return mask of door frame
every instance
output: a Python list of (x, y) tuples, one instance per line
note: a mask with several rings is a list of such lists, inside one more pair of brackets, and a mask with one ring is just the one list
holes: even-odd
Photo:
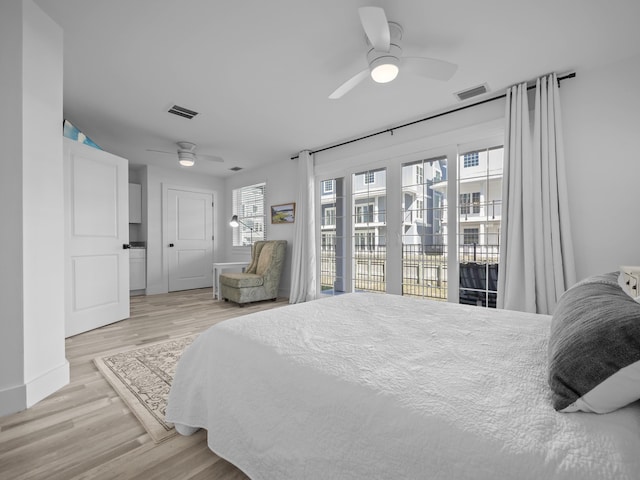
[(215, 220), (217, 216), (218, 210), (217, 192), (213, 190), (167, 183), (161, 183), (162, 193), (162, 203), (161, 207), (162, 217), (161, 240), (162, 244), (161, 253), (163, 287), (165, 292), (169, 292), (169, 263), (168, 259), (169, 251), (168, 243), (169, 233), (168, 208), (168, 190), (176, 190), (195, 193), (210, 194), (213, 202), (212, 213), (212, 230), (213, 234), (212, 247), (212, 258), (211, 273), (213, 276), (213, 263), (216, 262), (217, 250), (218, 229)]

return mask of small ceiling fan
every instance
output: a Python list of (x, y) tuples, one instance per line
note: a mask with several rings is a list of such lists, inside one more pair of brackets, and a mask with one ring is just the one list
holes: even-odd
[(201, 154), (196, 155), (197, 145), (193, 143), (184, 141), (176, 142), (178, 147), (177, 152), (170, 152), (151, 149), (147, 149), (147, 151), (167, 154), (174, 155), (178, 154), (178, 161), (180, 165), (187, 167), (193, 166), (196, 160), (207, 160), (217, 162), (225, 162), (222, 158), (218, 156), (205, 155)]
[(338, 99), (348, 92), (361, 82), (369, 75), (378, 83), (386, 83), (395, 79), (400, 69), (428, 78), (445, 81), (450, 79), (457, 70), (457, 65), (443, 60), (423, 57), (402, 57), (402, 42), (403, 28), (397, 23), (388, 21), (383, 8), (367, 6), (358, 9), (362, 26), (365, 32), (369, 49), (366, 56), (368, 67), (355, 75), (342, 84), (330, 95), (328, 99)]

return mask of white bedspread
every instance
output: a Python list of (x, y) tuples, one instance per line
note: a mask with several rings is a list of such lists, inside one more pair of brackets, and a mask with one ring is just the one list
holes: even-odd
[(598, 479), (640, 479), (640, 407), (636, 404), (606, 415), (582, 413), (560, 414), (553, 410), (546, 378), (547, 345), (550, 317), (420, 300), (392, 295), (357, 293), (266, 311), (222, 322), (200, 335), (179, 361), (169, 400), (167, 418), (185, 435), (200, 427), (208, 429), (208, 445), (214, 452), (238, 466), (254, 480), (351, 479)]

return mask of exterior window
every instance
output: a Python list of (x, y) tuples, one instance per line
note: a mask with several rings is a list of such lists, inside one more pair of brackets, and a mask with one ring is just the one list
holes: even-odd
[(462, 215), (475, 214), (480, 214), (480, 192), (474, 192), (472, 193), (460, 193), (460, 212)]
[(479, 156), (478, 152), (471, 152), (463, 155), (463, 167), (466, 168), (477, 166), (479, 165)]
[(420, 199), (416, 200), (416, 210), (415, 215), (416, 219), (418, 219), (422, 220), (423, 218), (424, 201)]
[(335, 206), (331, 206), (324, 209), (323, 227), (324, 226), (335, 226), (336, 224), (336, 208)]
[(334, 192), (334, 180), (326, 180), (322, 182), (322, 193), (325, 194), (329, 194)]
[(366, 204), (364, 205), (357, 205), (355, 208), (355, 223), (373, 223), (373, 204)]
[(463, 244), (467, 245), (479, 244), (479, 228), (464, 228), (463, 233)]
[(473, 192), (471, 202), (472, 200), (472, 206), (473, 204), (472, 210), (474, 214), (479, 214), (480, 212), (480, 192)]
[(366, 172), (364, 175), (364, 184), (371, 184), (375, 183), (375, 171), (369, 171), (371, 172)]
[(419, 165), (416, 165), (416, 185), (422, 185), (424, 182), (424, 170), (423, 166)]
[(232, 246), (251, 246), (253, 242), (266, 239), (265, 230), (264, 228), (266, 215), (265, 201), (266, 193), (266, 183), (261, 183), (232, 190), (232, 214), (238, 216), (239, 226), (233, 227), (232, 242)]
[(335, 232), (322, 232), (321, 242), (322, 250), (324, 252), (335, 252), (335, 245), (336, 237)]
[(460, 196), (460, 212), (463, 216), (470, 213), (470, 202), (471, 197), (469, 193), (461, 193)]

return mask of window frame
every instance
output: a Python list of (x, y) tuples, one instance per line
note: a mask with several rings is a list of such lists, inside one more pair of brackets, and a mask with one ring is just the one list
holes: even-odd
[[(334, 193), (335, 190), (334, 185), (334, 180), (323, 180), (322, 183), (322, 194), (330, 194)], [(327, 185), (329, 186), (327, 189)]]
[(265, 226), (267, 217), (266, 198), (266, 182), (260, 182), (255, 184), (240, 187), (232, 189), (232, 215), (237, 215), (239, 225), (232, 228), (232, 247), (236, 248), (251, 247), (256, 241), (267, 240), (266, 230)]
[[(477, 227), (463, 227), (462, 235), (463, 239), (462, 245), (472, 245), (480, 243), (480, 229)], [(474, 239), (476, 241), (466, 241), (470, 238)]]
[(371, 170), (369, 171), (363, 172), (363, 184), (366, 185), (374, 184), (375, 182), (375, 175), (376, 171), (375, 170)]
[(469, 168), (479, 166), (479, 152), (477, 151), (471, 151), (473, 152), (468, 152), (463, 154), (463, 168)]

